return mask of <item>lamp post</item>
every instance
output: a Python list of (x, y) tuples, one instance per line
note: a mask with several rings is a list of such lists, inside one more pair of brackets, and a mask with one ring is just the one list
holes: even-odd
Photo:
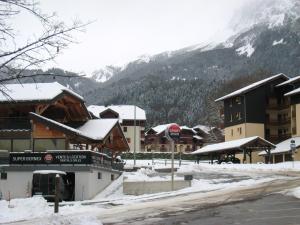
[(290, 150), (292, 155), (293, 169), (294, 167), (294, 160), (295, 162), (294, 158), (294, 154), (296, 151), (296, 145), (295, 140), (292, 139), (290, 143)]
[(134, 166), (136, 166), (136, 105), (134, 105)]

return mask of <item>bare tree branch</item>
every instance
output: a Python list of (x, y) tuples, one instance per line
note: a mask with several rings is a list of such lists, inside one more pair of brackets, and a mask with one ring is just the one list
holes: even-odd
[[(0, 0), (0, 75), (4, 74), (9, 77), (0, 79), (0, 83), (3, 82), (22, 78), (25, 70), (32, 68), (37, 68), (49, 61), (54, 60), (70, 43), (77, 43), (73, 36), (74, 32), (82, 32), (89, 23), (82, 23), (78, 21), (75, 21), (69, 26), (62, 22), (57, 21), (54, 15), (43, 14), (39, 8), (37, 0)], [(25, 44), (16, 43), (16, 37), (14, 28), (10, 24), (10, 19), (19, 15), (21, 11), (25, 11), (41, 22), (42, 28), (42, 34), (36, 38), (28, 37), (27, 43)], [(44, 74), (33, 74), (32, 77), (43, 75), (47, 75), (43, 73)]]

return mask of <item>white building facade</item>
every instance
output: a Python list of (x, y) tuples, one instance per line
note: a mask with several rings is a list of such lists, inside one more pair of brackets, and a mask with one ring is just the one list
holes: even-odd
[(130, 152), (134, 152), (134, 148), (136, 152), (144, 152), (145, 150), (144, 141), (145, 143), (145, 136), (144, 136), (146, 120), (146, 114), (144, 110), (137, 106), (131, 105), (122, 105), (102, 106), (92, 105), (88, 107), (89, 111), (94, 117), (104, 119), (118, 118), (124, 134), (130, 148)]

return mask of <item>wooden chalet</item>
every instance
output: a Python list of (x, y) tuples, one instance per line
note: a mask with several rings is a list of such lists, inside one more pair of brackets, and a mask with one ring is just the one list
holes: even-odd
[(58, 150), (81, 149), (99, 151), (101, 152), (106, 151), (126, 151), (129, 149), (128, 144), (120, 126), (118, 120), (112, 120), (92, 119), (86, 107), (82, 97), (59, 83), (55, 82), (53, 83), (8, 84), (6, 84), (4, 92), (0, 96), (0, 149), (7, 150), (10, 152), (19, 152), (27, 150), (31, 150), (34, 152), (39, 152), (49, 150)]
[[(165, 135), (165, 131), (169, 125), (170, 124), (163, 124), (165, 125), (160, 125), (152, 128), (147, 131), (145, 136), (146, 150), (148, 152), (169, 152), (171, 151), (169, 142)], [(175, 142), (175, 151), (178, 152), (186, 153), (194, 151), (198, 148), (200, 148), (203, 144), (203, 138), (197, 134), (198, 133), (191, 128), (182, 125), (180, 134), (180, 138), (179, 140)]]

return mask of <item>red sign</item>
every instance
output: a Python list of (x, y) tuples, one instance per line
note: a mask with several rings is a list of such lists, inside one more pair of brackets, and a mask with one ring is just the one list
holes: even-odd
[(180, 133), (180, 129), (181, 130), (179, 125), (175, 124), (171, 124), (173, 125), (169, 126), (169, 133)]
[(51, 162), (53, 160), (53, 156), (51, 154), (47, 154), (44, 156), (44, 160), (47, 162)]
[(180, 126), (176, 124), (173, 124), (169, 126), (168, 129), (168, 133), (170, 137), (174, 140), (175, 140), (179, 139), (180, 135), (180, 130), (181, 132)]

